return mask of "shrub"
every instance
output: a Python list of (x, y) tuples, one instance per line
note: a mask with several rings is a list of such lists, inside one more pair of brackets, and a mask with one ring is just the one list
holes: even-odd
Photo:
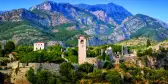
[(94, 66), (93, 65), (88, 63), (83, 63), (85, 64), (81, 64), (78, 69), (78, 71), (87, 73), (92, 72), (93, 72), (94, 68)]

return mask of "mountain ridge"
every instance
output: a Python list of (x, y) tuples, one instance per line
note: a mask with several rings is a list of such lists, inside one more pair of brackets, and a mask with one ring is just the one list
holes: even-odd
[(98, 11), (99, 13), (100, 10), (104, 12), (106, 15), (106, 17), (105, 17), (107, 21), (106, 22), (111, 19), (115, 21), (115, 22), (112, 23), (115, 24), (121, 24), (121, 23), (126, 17), (131, 16), (133, 15), (124, 8), (124, 7), (117, 5), (113, 3), (110, 3), (106, 4), (100, 4), (94, 5), (80, 4), (74, 5), (77, 7), (90, 11), (95, 15), (98, 17), (100, 17), (93, 13)]
[[(1, 25), (1, 28), (2, 32), (11, 33), (12, 36), (12, 34), (11, 30), (14, 28), (18, 28), (13, 31), (14, 32), (18, 32), (22, 31), (25, 32), (28, 30), (20, 30), (18, 29), (24, 25), (27, 25), (23, 27), (31, 28), (31, 30), (38, 30), (38, 33), (34, 33), (35, 37), (32, 36), (29, 43), (27, 44), (32, 44), (33, 42), (42, 41), (46, 42), (53, 41), (60, 41), (68, 45), (73, 45), (73, 46), (77, 44), (77, 37), (81, 35), (86, 35), (84, 36), (89, 37), (88, 42), (89, 46), (96, 45), (109, 44), (132, 38), (139, 37), (148, 37), (155, 40), (160, 41), (164, 40), (168, 38), (168, 25), (164, 22), (148, 16), (141, 14), (139, 14), (133, 15), (124, 8), (121, 6), (113, 4), (115, 3), (104, 4), (92, 5), (88, 5), (84, 4), (84, 6), (90, 6), (82, 8), (83, 6), (76, 5), (72, 5), (68, 3), (58, 3), (51, 1), (47, 1), (40, 4), (31, 7), (27, 10), (28, 9), (17, 9), (0, 13), (0, 23), (4, 24), (5, 25)], [(8, 36), (0, 35), (1, 39), (0, 40), (12, 40), (16, 41), (16, 39), (19, 44), (21, 44), (25, 43), (19, 42), (19, 40), (15, 38), (17, 37), (6, 35)], [(22, 40), (24, 40), (22, 36), (23, 33), (17, 33), (18, 38)], [(31, 36), (30, 33), (24, 33), (26, 34)], [(12, 26), (7, 25), (12, 23)], [(36, 40), (31, 40), (31, 39), (35, 39)], [(109, 15), (113, 14), (113, 16)], [(42, 37), (37, 37), (40, 36)]]

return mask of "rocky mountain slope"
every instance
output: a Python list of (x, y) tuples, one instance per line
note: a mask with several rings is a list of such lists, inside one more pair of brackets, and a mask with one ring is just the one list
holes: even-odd
[(106, 4), (101, 4), (95, 5), (79, 4), (75, 6), (86, 10), (90, 12), (96, 16), (97, 16), (97, 18), (105, 22), (107, 22), (111, 24), (118, 25), (116, 24), (121, 24), (124, 19), (130, 16), (132, 16), (132, 14), (126, 10), (126, 9), (121, 6), (117, 5), (113, 3), (110, 3)]
[(114, 34), (113, 32), (110, 36), (109, 34), (109, 38), (112, 38), (112, 40), (117, 42), (118, 41), (125, 39), (128, 39), (138, 37), (146, 37), (157, 41), (161, 41), (167, 39), (168, 37), (168, 29), (167, 24), (163, 22), (148, 16), (140, 14), (138, 14), (127, 18), (123, 21), (121, 25), (117, 26), (114, 30)]
[(97, 45), (113, 43), (123, 40), (142, 36), (151, 38), (158, 41), (161, 41), (168, 38), (168, 25), (165, 23), (161, 21), (145, 15), (139, 14), (133, 16), (133, 15), (121, 6), (116, 5), (112, 3), (107, 4), (89, 5), (84, 4), (72, 5), (68, 3), (56, 3), (51, 1), (47, 1), (45, 2), (34, 6), (29, 9), (30, 10), (24, 9), (17, 9), (0, 13), (0, 40), (13, 40), (18, 44), (30, 45), (31, 44), (38, 41), (49, 42), (62, 42), (70, 46), (73, 46), (77, 44), (77, 37), (80, 35), (84, 35), (89, 38), (88, 40), (88, 44), (91, 45)]

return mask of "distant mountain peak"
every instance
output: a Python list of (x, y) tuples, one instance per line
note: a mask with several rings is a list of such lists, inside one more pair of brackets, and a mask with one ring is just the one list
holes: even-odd
[(47, 1), (42, 2), (44, 3), (55, 3), (55, 2), (47, 0)]
[(110, 5), (117, 5), (115, 4), (112, 2), (108, 3)]
[[(90, 11), (93, 13), (94, 12), (103, 11), (104, 12), (106, 16), (101, 16), (104, 17), (105, 17), (104, 20), (106, 19), (106, 21), (107, 21), (111, 20), (112, 22), (112, 20), (116, 22), (114, 23), (121, 24), (124, 19), (130, 16), (131, 16), (133, 15), (124, 8), (124, 7), (117, 5), (113, 3), (110, 3), (106, 4), (100, 4), (94, 5), (80, 4), (74, 6)], [(100, 15), (97, 16), (97, 12), (96, 15), (98, 18), (99, 16)]]

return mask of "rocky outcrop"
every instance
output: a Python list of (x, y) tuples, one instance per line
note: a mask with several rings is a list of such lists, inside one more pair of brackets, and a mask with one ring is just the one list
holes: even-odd
[[(67, 19), (62, 15), (58, 13), (49, 13), (45, 13), (42, 11), (39, 12), (46, 14), (46, 16), (44, 15), (39, 15), (39, 13), (35, 13), (38, 11), (31, 11), (24, 9), (15, 9), (17, 10), (7, 11), (5, 12), (0, 15), (1, 21), (10, 21), (15, 22), (24, 21), (28, 21), (34, 24), (39, 24), (45, 26), (54, 26), (70, 22), (67, 20), (69, 19)], [(50, 16), (48, 17), (47, 18), (47, 14)]]
[(94, 20), (93, 14), (92, 16), (89, 12), (87, 12), (75, 7), (72, 5), (68, 3), (57, 3), (49, 1), (47, 1), (43, 3), (30, 8), (31, 11), (37, 10), (42, 11), (46, 11), (50, 13), (58, 12), (59, 13), (63, 15), (70, 20), (79, 22), (79, 23), (88, 25), (93, 24)]

